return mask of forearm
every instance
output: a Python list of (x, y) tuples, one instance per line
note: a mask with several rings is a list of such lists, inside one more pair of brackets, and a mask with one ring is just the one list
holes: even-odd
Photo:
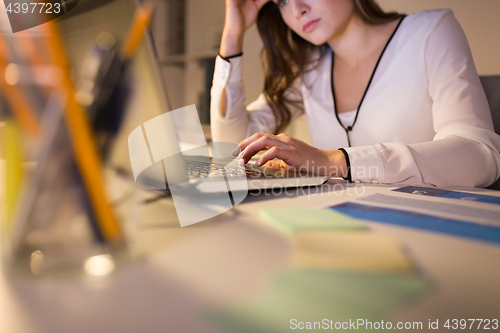
[(225, 29), (224, 30), (221, 41), (220, 50), (219, 52), (222, 57), (229, 57), (238, 54), (242, 53), (243, 47), (243, 35), (231, 33)]
[(403, 143), (385, 143), (372, 146), (345, 148), (349, 156), (352, 181), (393, 184), (394, 183), (403, 183), (411, 185), (458, 186), (468, 186), (485, 187), (493, 183), (500, 174), (500, 153), (483, 143), (459, 136), (451, 136), (444, 139), (407, 145)]
[(486, 187), (492, 184), (499, 176), (500, 154), (486, 145), (466, 138), (455, 136), (436, 141), (409, 145), (411, 151), (416, 163), (418, 166), (424, 183), (440, 186), (463, 186)]
[[(257, 132), (263, 132), (270, 133), (274, 132), (276, 125), (276, 120), (273, 113), (264, 96), (262, 95), (255, 101), (251, 103), (247, 106), (245, 102), (246, 95), (243, 83), (242, 72), (242, 65), (243, 57), (236, 57), (226, 61), (217, 56), (214, 74), (213, 83), (211, 90), (211, 113), (212, 135), (214, 141), (222, 141), (238, 143), (246, 137)], [(223, 108), (227, 111), (224, 113), (220, 112)], [(299, 113), (298, 109), (294, 115)]]
[(231, 59), (231, 63), (218, 57), (216, 61), (216, 64), (211, 92), (211, 127), (213, 140), (219, 142), (232, 142), (237, 143), (243, 139), (247, 131), (248, 121), (248, 117), (246, 107), (244, 103), (245, 97), (245, 92), (241, 75), (241, 57)]
[[(234, 35), (229, 32), (224, 31), (221, 41), (221, 44), (219, 53), (221, 57), (225, 58), (226, 61), (228, 57), (233, 57), (242, 54), (243, 42), (243, 35)], [(222, 116), (226, 116), (227, 108), (228, 101), (225, 88), (221, 94), (220, 112)]]

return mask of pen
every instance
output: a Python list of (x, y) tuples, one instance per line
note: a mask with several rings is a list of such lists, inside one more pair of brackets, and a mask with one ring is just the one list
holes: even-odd
[(151, 19), (152, 6), (148, 6), (143, 7), (139, 7), (136, 11), (131, 28), (121, 52), (117, 52), (115, 47), (108, 50), (101, 50), (101, 65), (99, 69), (99, 74), (96, 78), (95, 83), (94, 99), (92, 104), (89, 108), (92, 118), (92, 123), (99, 146), (100, 154), (104, 161), (106, 160), (113, 140), (119, 131), (130, 92), (130, 87), (127, 77), (127, 68), (132, 57), (136, 51), (144, 35), (144, 32)]

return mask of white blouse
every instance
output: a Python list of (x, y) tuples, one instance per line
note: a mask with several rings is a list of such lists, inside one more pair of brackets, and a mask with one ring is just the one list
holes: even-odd
[[(343, 148), (347, 151), (352, 181), (380, 183), (397, 183), (444, 186), (475, 186), (486, 187), (500, 177), (500, 136), (494, 133), (489, 107), (472, 59), (472, 55), (464, 33), (450, 9), (426, 11), (409, 15), (404, 19), (385, 50), (359, 112), (357, 120), (349, 136), (352, 147), (348, 147), (347, 137), (335, 114), (331, 85), (331, 51), (325, 55), (317, 68), (307, 73), (288, 93), (302, 99), (313, 146), (327, 150)], [(231, 58), (229, 62), (217, 57), (211, 93), (211, 123), (213, 140), (238, 143), (255, 132), (273, 133), (276, 127), (275, 118), (263, 95), (249, 105), (245, 106), (245, 92), (242, 80), (242, 57)], [(221, 97), (225, 88), (227, 99), (226, 116), (221, 115)], [(300, 115), (301, 109), (291, 108), (293, 117)]]
[(353, 111), (341, 112), (343, 113), (338, 113), (338, 116), (341, 122), (344, 126), (346, 128), (353, 125), (354, 124), (357, 112), (357, 110), (351, 110)]

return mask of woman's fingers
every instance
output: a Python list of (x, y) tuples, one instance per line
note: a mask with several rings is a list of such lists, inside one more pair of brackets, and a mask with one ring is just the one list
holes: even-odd
[(226, 10), (225, 23), (223, 35), (242, 37), (246, 30), (255, 22), (259, 12), (262, 7), (268, 0), (226, 0)]
[(234, 157), (235, 156), (239, 154), (243, 151), (245, 150), (245, 149), (248, 145), (264, 136), (269, 136), (269, 134), (265, 134), (258, 132), (247, 138), (239, 143), (237, 148), (233, 153)]
[(273, 167), (275, 168), (277, 167), (287, 169), (287, 168), (291, 168), (289, 165), (282, 160), (268, 160), (263, 166)]
[[(293, 146), (291, 137), (285, 134), (274, 135), (261, 133), (256, 133), (239, 143), (238, 147), (233, 151), (233, 156), (237, 156), (239, 154), (242, 159), (244, 163), (248, 163), (251, 158), (261, 150), (268, 150), (274, 147), (285, 148)], [(284, 153), (282, 152), (279, 154), (282, 156), (275, 156), (267, 158), (266, 160), (260, 159), (260, 164), (258, 165), (263, 165), (266, 161), (276, 157), (285, 158)], [(262, 156), (272, 156), (267, 153)], [(287, 153), (287, 158), (290, 153)]]
[(248, 163), (251, 158), (261, 150), (266, 150), (278, 147), (283, 148), (287, 145), (278, 138), (274, 136), (265, 135), (252, 142), (248, 144), (242, 152), (240, 156), (244, 161), (244, 163)]
[(290, 136), (286, 134), (281, 133), (283, 134), (274, 135), (263, 133), (258, 132), (242, 141), (238, 144), (239, 150), (237, 153), (238, 149), (236, 149), (233, 153), (234, 156), (238, 155), (238, 154), (246, 149), (248, 145), (249, 145), (257, 140), (261, 139), (262, 137), (266, 137), (270, 139), (276, 139), (280, 141), (282, 141), (286, 143), (289, 143), (291, 138)]
[[(274, 146), (262, 155), (259, 159), (255, 164), (258, 166), (260, 166), (271, 160), (275, 159), (273, 158), (278, 158), (286, 161), (288, 159), (291, 157), (291, 151), (280, 147)], [(286, 163), (283, 164), (287, 165)]]
[(233, 150), (232, 155), (235, 156), (241, 155), (241, 154), (245, 149), (248, 145), (266, 135), (268, 134), (258, 133), (256, 133), (251, 136), (240, 142), (237, 147)]

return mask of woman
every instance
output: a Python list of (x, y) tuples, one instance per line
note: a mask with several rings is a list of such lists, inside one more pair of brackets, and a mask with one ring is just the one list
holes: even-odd
[[(282, 164), (318, 173), (347, 178), (352, 181), (380, 183), (400, 183), (443, 186), (488, 186), (500, 177), (500, 137), (494, 133), (489, 107), (475, 68), (465, 35), (450, 10), (427, 11), (406, 16), (383, 12), (373, 0), (226, 0), (226, 21), (214, 75), (211, 110), (212, 132), (214, 141), (238, 142), (245, 163), (260, 150), (267, 150), (255, 164), (261, 165), (274, 158), (284, 160)], [(241, 78), (243, 34), (256, 21), (264, 44), (266, 80), (263, 94), (247, 107), (244, 103), (244, 89)], [(313, 146), (280, 133), (291, 120), (302, 113), (306, 114)]]

